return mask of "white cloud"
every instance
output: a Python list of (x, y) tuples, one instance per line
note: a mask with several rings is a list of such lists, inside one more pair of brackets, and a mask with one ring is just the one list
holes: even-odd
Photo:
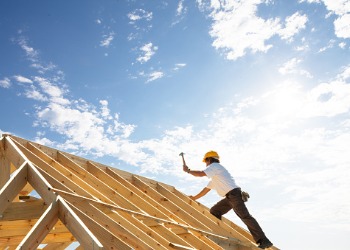
[(340, 38), (350, 38), (350, 1), (346, 0), (322, 0), (326, 7), (330, 12), (332, 14), (338, 15), (338, 19), (337, 17), (334, 22), (335, 32), (336, 36)]
[(104, 35), (103, 39), (100, 43), (100, 46), (103, 47), (108, 48), (111, 44), (114, 39), (114, 34), (115, 36), (114, 32), (110, 32), (110, 34), (108, 35)]
[(299, 69), (298, 65), (303, 61), (301, 59), (293, 58), (288, 61), (281, 67), (279, 69), (279, 73), (283, 75), (290, 74), (296, 74), (303, 75), (309, 78), (312, 78), (312, 76), (307, 70)]
[(188, 10), (186, 9), (188, 8), (184, 7), (183, 3), (184, 5), (184, 0), (180, 0), (178, 4), (177, 10), (176, 11), (176, 15), (179, 16), (186, 12)]
[(328, 44), (327, 46), (321, 48), (318, 52), (320, 53), (332, 48), (333, 48), (336, 41), (333, 39), (331, 39)]
[(26, 40), (24, 38), (20, 38), (19, 40), (19, 44), (24, 51), (25, 51), (28, 58), (30, 60), (33, 62), (37, 62), (38, 58), (38, 52), (33, 48), (28, 45)]
[(251, 50), (253, 53), (258, 51), (265, 52), (271, 48), (272, 44), (265, 44), (265, 42), (278, 32), (280, 29), (279, 19), (269, 19), (265, 20), (257, 16), (257, 5), (263, 3), (263, 1), (249, 0), (245, 1), (230, 1), (220, 2), (220, 5), (216, 5), (212, 12), (211, 17), (214, 20), (209, 34), (214, 38), (213, 45), (216, 49), (221, 49), (225, 52), (227, 59), (234, 60), (245, 55), (247, 50)]
[(18, 75), (16, 76), (14, 76), (14, 78), (17, 82), (24, 83), (33, 83), (33, 81), (25, 77)]
[(142, 9), (137, 9), (132, 12), (131, 12), (127, 15), (130, 21), (130, 23), (135, 23), (135, 21), (143, 20), (150, 21), (151, 21), (153, 17), (153, 13), (152, 12), (148, 12)]
[(148, 78), (146, 82), (147, 83), (154, 81), (163, 77), (164, 75), (164, 73), (160, 71), (153, 71), (155, 72), (151, 72), (148, 76)]
[(299, 33), (300, 30), (305, 29), (305, 26), (308, 20), (307, 16), (305, 15), (301, 15), (301, 14), (297, 12), (291, 16), (287, 17), (286, 20), (285, 28), (281, 29), (278, 33), (280, 34), (281, 38), (285, 40), (289, 40), (292, 39), (295, 34)]
[(350, 38), (350, 14), (346, 14), (341, 16), (334, 21), (335, 30), (335, 34), (340, 38)]
[(39, 101), (47, 101), (47, 97), (44, 95), (39, 91), (32, 85), (33, 86), (29, 86), (31, 87), (26, 89), (24, 94), (27, 98)]
[(178, 63), (174, 65), (176, 66), (172, 69), (176, 71), (181, 69), (182, 68), (186, 66), (186, 64), (184, 63)]
[(11, 82), (9, 78), (5, 77), (4, 79), (0, 80), (0, 87), (5, 88), (9, 88), (11, 86)]
[(151, 58), (155, 53), (158, 49), (158, 47), (153, 45), (152, 43), (150, 43), (143, 45), (140, 49), (140, 50), (142, 53), (136, 60), (141, 63), (141, 64), (146, 62), (150, 60)]

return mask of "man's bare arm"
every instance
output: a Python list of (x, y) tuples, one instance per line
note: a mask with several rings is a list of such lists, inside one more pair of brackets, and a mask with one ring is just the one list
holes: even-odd
[(194, 196), (190, 196), (191, 199), (196, 200), (206, 195), (211, 189), (210, 189), (206, 187), (202, 189), (198, 194)]
[(192, 175), (197, 177), (201, 177), (206, 176), (205, 172), (203, 171), (190, 170), (187, 165), (184, 165), (183, 167), (183, 171), (184, 171)]

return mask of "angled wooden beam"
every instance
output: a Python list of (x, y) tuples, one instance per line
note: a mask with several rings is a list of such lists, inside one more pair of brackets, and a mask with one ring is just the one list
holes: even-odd
[[(14, 141), (15, 146), (16, 146), (20, 149), (22, 153), (24, 158), (36, 165), (36, 167), (41, 169), (41, 170), (46, 172), (59, 181), (68, 187), (72, 190), (78, 193), (82, 194), (86, 196), (90, 196), (90, 195), (84, 188), (79, 185), (80, 184), (78, 178), (72, 173), (65, 169), (62, 169), (63, 173), (62, 173), (52, 166), (44, 161), (39, 157), (32, 152), (21, 144), (16, 141)], [(44, 187), (45, 191), (48, 189)]]
[(99, 168), (95, 164), (88, 162), (87, 166), (87, 170), (92, 174), (112, 188), (116, 191), (127, 200), (132, 203), (137, 207), (141, 210), (147, 213), (152, 216), (165, 219), (173, 219), (178, 222), (185, 223), (184, 221), (172, 213), (159, 203), (154, 200), (150, 197), (117, 174), (118, 173), (113, 172), (107, 168), (106, 172)]
[(103, 246), (101, 243), (85, 224), (83, 222), (69, 206), (61, 197), (58, 197), (59, 205), (59, 218), (68, 229), (79, 242), (85, 249), (90, 249), (94, 250), (99, 249), (103, 250)]
[(0, 142), (0, 189), (3, 187), (10, 177), (10, 163), (6, 156), (5, 151), (5, 138), (3, 137), (1, 137)]
[(101, 242), (103, 244), (103, 248), (108, 249), (112, 249), (129, 250), (134, 249), (122, 240), (114, 236), (109, 230), (92, 218), (87, 215), (82, 211), (73, 205), (72, 204), (70, 205), (75, 212), (89, 228), (93, 231), (96, 236)]
[(60, 153), (57, 153), (57, 156), (60, 163), (71, 171), (75, 173), (81, 180), (90, 184), (85, 189), (95, 197), (96, 197), (102, 201), (107, 202), (115, 203), (120, 205), (120, 206), (128, 208), (134, 210), (139, 210), (141, 209), (126, 199), (113, 189), (104, 182), (99, 179), (95, 176), (84, 169), (64, 155)]
[(211, 236), (211, 238), (217, 238), (223, 240), (229, 241), (233, 244), (240, 244), (243, 246), (247, 246), (250, 248), (251, 244), (247, 244), (235, 238), (220, 235), (207, 231), (190, 226), (167, 220), (155, 217), (142, 213), (126, 209), (113, 204), (110, 204), (95, 200), (72, 193), (70, 193), (53, 188), (50, 190), (54, 191), (64, 198), (68, 200), (73, 204), (75, 204), (74, 199), (70, 198), (71, 197), (77, 198), (79, 200), (84, 200), (97, 205), (101, 205), (117, 211), (119, 213), (126, 213), (131, 215), (135, 218), (139, 218), (145, 224), (150, 227), (159, 226), (163, 228), (156, 231), (159, 233), (164, 234), (164, 229), (169, 229), (175, 232), (180, 230), (174, 230), (174, 228), (181, 228), (181, 234), (191, 232), (197, 232), (193, 235), (202, 236)]
[(51, 230), (58, 220), (58, 211), (59, 207), (57, 201), (52, 202), (50, 205), (39, 219), (35, 225), (25, 237), (19, 245), (18, 248), (19, 249), (27, 250), (36, 249), (41, 243), (46, 236)]
[[(206, 231), (211, 231), (212, 229), (204, 224), (200, 221), (199, 222), (198, 218), (184, 209), (175, 202), (169, 199), (163, 194), (147, 184), (137, 176), (133, 176), (133, 182), (132, 182), (135, 186), (141, 190), (168, 209), (176, 216), (180, 217), (181, 221), (178, 222), (188, 224)], [(172, 217), (174, 216), (169, 216)]]
[(26, 160), (26, 158), (25, 156), (14, 143), (10, 136), (6, 136), (5, 139), (5, 155), (8, 160), (17, 168), (23, 164)]
[[(148, 235), (135, 226), (131, 226), (129, 222), (121, 216), (116, 220), (109, 216), (107, 214), (103, 209), (99, 209), (99, 205), (91, 205), (88, 201), (84, 201), (77, 199), (76, 200), (73, 205), (76, 207), (89, 217), (110, 231), (113, 236), (121, 240), (130, 246), (134, 248), (149, 249), (166, 249)], [(112, 213), (111, 209), (108, 214)]]
[(2, 188), (0, 191), (0, 217), (2, 217), (2, 214), (26, 184), (27, 183), (28, 163), (24, 162), (20, 168), (19, 168)]

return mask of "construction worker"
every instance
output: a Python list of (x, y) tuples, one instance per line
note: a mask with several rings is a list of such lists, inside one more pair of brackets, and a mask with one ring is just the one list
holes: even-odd
[(237, 215), (245, 224), (259, 247), (263, 249), (271, 247), (273, 245), (267, 237), (258, 223), (250, 214), (243, 201), (241, 188), (237, 185), (234, 179), (231, 175), (220, 163), (218, 153), (214, 151), (209, 151), (204, 156), (203, 160), (206, 164), (206, 169), (203, 171), (190, 170), (185, 163), (182, 170), (194, 176), (199, 177), (207, 176), (211, 179), (207, 186), (202, 189), (196, 196), (190, 196), (191, 199), (196, 200), (207, 194), (211, 189), (215, 189), (220, 196), (225, 197), (210, 209), (210, 213), (219, 219), (230, 210), (233, 209)]

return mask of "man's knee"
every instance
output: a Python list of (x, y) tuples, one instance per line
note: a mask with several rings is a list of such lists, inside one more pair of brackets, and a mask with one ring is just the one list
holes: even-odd
[(210, 211), (210, 213), (216, 217), (217, 218), (221, 220), (222, 214), (221, 212), (211, 208)]

